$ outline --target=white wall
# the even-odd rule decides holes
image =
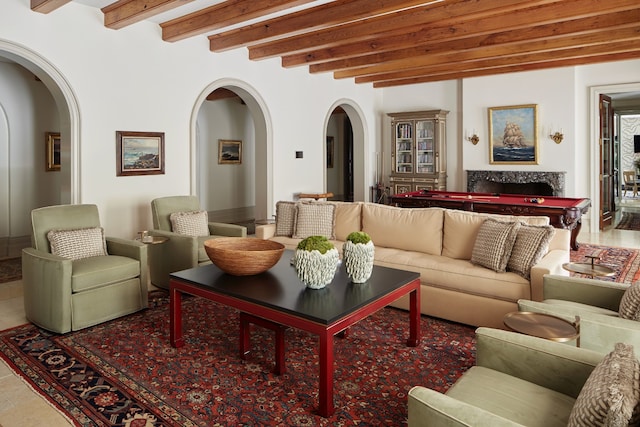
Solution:
[[[292,200],[294,193],[321,190],[325,184],[324,143],[324,120],[332,105],[338,100],[348,99],[362,110],[367,141],[375,142],[377,105],[382,93],[367,85],[355,85],[349,80],[335,81],[330,74],[311,75],[306,68],[283,70],[279,60],[249,61],[245,49],[213,54],[208,50],[206,36],[201,36],[174,43],[162,42],[158,25],[143,22],[115,31],[100,26],[103,16],[99,9],[71,3],[47,15],[32,12],[23,0],[5,0],[0,3],[0,41],[29,49],[56,68],[71,88],[80,110],[79,149],[79,191],[77,202],[98,204],[107,234],[132,238],[137,231],[151,227],[149,201],[155,197],[190,193],[195,186],[191,179],[191,141],[197,137],[191,134],[191,121],[198,111],[194,103],[211,83],[221,79],[232,78],[243,82],[257,92],[266,105],[269,122],[267,128],[273,156],[269,169],[273,192],[268,209],[273,213],[276,200]],[[160,175],[116,177],[115,134],[117,130],[165,132],[166,174]],[[305,150],[304,159],[295,159],[296,150]],[[364,173],[372,167],[367,164]]]
[[[47,172],[45,168],[46,161],[45,154],[45,132],[59,132],[60,127],[55,102],[47,88],[26,69],[14,63],[0,62],[0,154],[0,230],[0,237],[12,237],[28,235],[30,228],[29,212],[34,208],[60,203],[60,172],[54,171]]]

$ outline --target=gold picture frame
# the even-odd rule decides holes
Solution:
[[[116,152],[117,156],[116,163],[117,169],[116,173],[118,176],[165,174],[164,136],[164,132],[144,132],[116,131]]]
[[[537,125],[537,104],[532,104],[511,106],[488,108],[489,128],[489,152],[491,164],[538,164],[539,160],[538,151],[539,147]]]
[[[218,155],[218,164],[242,164],[242,140],[223,140],[221,139],[217,141],[219,146]]]
[[[61,140],[60,133],[56,132],[46,132],[45,136],[46,164],[46,171],[61,171]]]

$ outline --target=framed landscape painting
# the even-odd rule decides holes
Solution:
[[[117,131],[116,136],[117,166],[117,176],[164,174],[165,170],[164,153],[164,132],[139,132]]]
[[[219,164],[242,164],[242,140],[219,140],[218,161]]]
[[[488,108],[489,122],[489,140],[490,164],[538,164],[537,104],[523,105]]]

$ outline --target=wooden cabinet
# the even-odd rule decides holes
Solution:
[[[390,179],[391,193],[396,194],[422,190],[446,190],[446,116],[449,111],[441,110],[390,113],[392,134],[391,143],[391,157],[392,161]]]

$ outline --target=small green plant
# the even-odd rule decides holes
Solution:
[[[359,231],[355,231],[350,233],[347,237],[347,241],[350,241],[355,244],[361,243],[362,244],[366,244],[371,241],[371,239],[369,235],[365,232]]]
[[[311,236],[304,239],[297,244],[297,249],[308,251],[318,250],[321,254],[325,254],[328,250],[334,249],[334,245],[324,236]]]

